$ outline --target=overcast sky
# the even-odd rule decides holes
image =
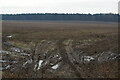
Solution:
[[[111,13],[109,12],[114,13],[118,13],[118,1],[120,0],[0,0],[0,5],[1,9],[0,13],[14,13],[12,14],[19,13]]]

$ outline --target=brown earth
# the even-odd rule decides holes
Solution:
[[[65,39],[67,40],[71,39],[73,40],[73,44],[74,50],[81,50],[88,54],[89,55],[91,55],[110,51],[108,52],[118,53],[118,25],[117,23],[103,22],[89,22],[71,21],[32,21],[3,21],[3,27],[2,25],[3,30],[2,35],[4,36],[8,35],[12,35],[12,38],[8,40],[14,44],[20,44],[19,46],[20,47],[26,47],[22,45],[21,44],[25,44],[26,45],[31,42],[38,42],[42,40],[49,40],[53,41]],[[118,72],[118,65],[117,61],[113,61],[111,62],[106,62],[99,64],[92,65],[92,63],[88,65],[85,65],[87,66],[82,68],[86,70],[87,79],[89,77],[94,78],[98,77],[105,78],[115,78],[119,76],[117,70]],[[19,75],[9,74],[8,76],[9,72],[5,72],[7,73],[3,75],[6,77],[6,76],[10,77],[12,76],[14,77]],[[76,77],[73,75],[62,74],[60,75],[57,74],[53,76],[56,77],[56,75],[62,77],[60,76],[64,76],[66,77],[71,76]],[[97,75],[99,72],[99,76]],[[88,68],[89,66],[89,70]],[[93,70],[94,68],[94,72]]]

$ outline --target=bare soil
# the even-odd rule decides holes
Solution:
[[[3,42],[8,42],[13,45],[17,47],[26,50],[32,49],[30,45],[34,46],[36,44],[43,47],[35,48],[39,50],[36,52],[41,52],[40,57],[42,54],[42,52],[46,54],[47,52],[45,51],[48,51],[48,53],[53,53],[54,55],[58,55],[57,53],[67,53],[68,57],[65,61],[71,64],[66,64],[61,62],[62,67],[56,71],[50,72],[50,70],[46,70],[46,72],[42,75],[46,78],[68,78],[72,77],[87,78],[118,78],[119,76],[118,67],[118,63],[117,59],[104,61],[104,60],[100,62],[98,61],[83,64],[79,63],[79,59],[77,57],[74,59],[76,59],[78,63],[76,63],[69,58],[69,54],[72,55],[76,56],[78,54],[83,56],[84,55],[90,56],[95,57],[93,56],[99,55],[103,53],[103,57],[105,57],[104,54],[114,53],[118,55],[118,25],[117,23],[103,22],[89,22],[71,21],[3,21],[2,31],[3,39]],[[16,74],[18,72],[11,72],[8,68],[8,70],[3,71],[3,77],[11,78],[12,77],[31,77],[31,75],[33,75],[32,77],[36,77],[41,78],[41,71],[40,71],[30,74],[26,72],[26,74],[22,74],[24,71],[20,73]],[[16,55],[15,53],[15,57],[22,58],[23,60],[24,56]],[[3,46],[3,50],[8,50],[9,52],[9,49]],[[47,41],[47,43],[42,44],[38,44],[42,42]],[[60,55],[64,61],[65,57],[63,55]],[[56,43],[60,41],[62,41],[61,45]],[[76,72],[78,75],[81,70],[81,76],[76,75]],[[77,67],[82,68],[77,72]],[[13,36],[10,38],[4,38],[7,36]],[[40,56],[37,54],[31,55],[36,56]],[[54,47],[56,50],[51,51]],[[69,66],[73,66],[70,69]],[[63,47],[63,49],[59,48]],[[83,52],[82,54],[79,52]],[[12,57],[14,59],[13,54]],[[72,64],[76,64],[76,66],[74,65]],[[68,67],[67,69],[64,67]],[[72,53],[76,52],[75,53],[75,54]],[[38,59],[39,58],[35,59],[38,60]],[[30,68],[31,69],[34,67]],[[45,68],[46,69],[49,67]]]

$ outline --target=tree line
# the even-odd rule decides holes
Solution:
[[[32,14],[2,14],[2,20],[50,20],[65,21],[98,21],[113,22],[117,22],[118,20],[118,14],[111,14],[113,13],[105,14],[100,14],[102,13],[98,14],[77,14],[79,13],[74,14],[70,14],[66,13],[67,14],[61,13],[63,14],[57,13],[34,13]]]

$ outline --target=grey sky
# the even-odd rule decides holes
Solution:
[[[111,13],[109,12],[114,13],[118,13],[118,1],[120,0],[2,0],[0,1],[1,5],[0,4],[1,9],[0,13],[14,13],[12,14],[17,13]]]

